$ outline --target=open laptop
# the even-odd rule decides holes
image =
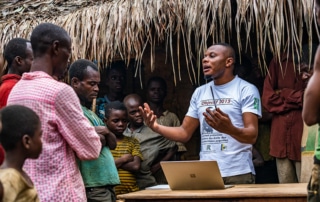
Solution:
[[[171,190],[204,190],[219,189],[223,189],[233,187],[233,185],[224,185],[224,184],[218,165],[216,161],[162,161],[160,163],[168,183]]]

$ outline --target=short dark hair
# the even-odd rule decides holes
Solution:
[[[112,70],[114,70],[120,72],[125,78],[126,74],[126,70],[124,61],[116,61],[112,62],[109,66],[105,68],[106,70],[105,69],[106,73],[106,78],[107,78]]]
[[[4,57],[8,64],[8,67],[10,67],[15,57],[19,56],[23,58],[24,60],[27,56],[26,50],[27,48],[27,43],[30,42],[29,40],[21,38],[13,38],[7,43],[4,49]]]
[[[13,150],[18,142],[20,142],[23,135],[27,134],[31,137],[33,137],[40,123],[40,119],[38,115],[34,111],[27,107],[19,105],[10,105],[0,110],[2,126],[2,129],[0,133],[0,141],[4,149],[7,151]]]
[[[81,81],[83,80],[85,75],[87,71],[87,67],[89,66],[96,71],[100,71],[99,70],[95,63],[92,62],[88,60],[84,59],[80,59],[71,64],[71,65],[69,69],[69,78],[70,80],[75,77],[79,79]]]
[[[154,77],[149,78],[147,82],[147,89],[149,88],[152,82],[159,82],[163,88],[163,89],[166,93],[167,89],[167,85],[166,82],[163,78],[158,76],[154,76]]]
[[[212,45],[220,45],[226,47],[228,49],[229,49],[231,55],[228,56],[231,57],[234,59],[234,64],[236,61],[236,56],[234,48],[229,44],[227,43],[217,43]]]
[[[52,45],[53,41],[57,40],[61,42],[63,44],[67,45],[70,39],[69,34],[61,27],[51,23],[42,23],[35,27],[31,35],[31,43],[33,51],[34,57],[40,56],[44,54],[51,45]]]
[[[128,104],[129,100],[134,100],[140,104],[141,105],[143,105],[143,101],[141,96],[137,94],[133,93],[131,94],[130,94],[126,96],[125,97],[123,100],[124,105],[127,107],[128,107]]]
[[[122,102],[118,101],[112,101],[114,102],[106,103],[105,106],[105,118],[109,118],[111,111],[112,110],[121,110],[127,112],[127,110],[125,106]]]

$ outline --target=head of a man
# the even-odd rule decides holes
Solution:
[[[116,94],[122,94],[124,89],[125,83],[125,76],[126,78],[125,72],[125,68],[123,63],[121,62],[115,62],[111,64],[111,66],[106,68],[106,85],[107,87],[109,92],[112,92]]]
[[[82,59],[80,59],[71,64],[69,71],[69,80],[70,82],[72,87],[78,96],[80,100],[82,105],[84,105],[91,104],[93,100],[97,97],[99,91],[99,87],[98,86],[100,82],[100,73],[98,67],[92,62],[88,60]]]
[[[143,117],[141,111],[139,110],[139,106],[142,106],[143,104],[142,100],[140,96],[136,94],[130,94],[125,97],[123,102],[125,106],[127,109],[128,117],[130,124],[131,127],[135,127],[136,128],[140,127],[144,124],[143,121]]]
[[[214,80],[224,79],[226,75],[227,76],[233,76],[233,72],[235,60],[235,52],[233,48],[228,44],[224,43],[219,43],[211,46],[206,50],[202,62],[204,76],[207,78],[211,78]]]
[[[2,145],[6,152],[18,152],[22,155],[25,155],[26,158],[30,158],[34,159],[38,158],[41,153],[42,149],[42,139],[41,141],[42,132],[40,118],[34,111],[27,107],[19,105],[10,105],[3,108],[0,111],[2,122],[2,129],[0,133],[0,140]]]
[[[50,69],[52,76],[58,79],[61,79],[61,77],[64,77],[68,64],[71,53],[71,39],[67,32],[61,27],[50,23],[42,23],[35,27],[31,35],[31,43],[33,51],[35,61],[41,61],[44,59],[41,57],[45,57],[46,63]]]
[[[105,105],[105,123],[109,130],[115,134],[117,136],[121,136],[125,130],[127,126],[128,123],[127,110],[125,106],[122,102],[118,101],[114,101]]]
[[[167,92],[167,85],[164,79],[156,76],[157,77],[152,77],[148,80],[147,85],[147,98],[148,102],[154,103],[157,104],[162,104],[166,96]]]
[[[14,74],[21,75],[26,72],[29,72],[30,70],[33,59],[33,53],[30,41],[27,40],[22,38],[12,38],[6,45],[4,51],[4,55],[5,59],[8,63],[7,70],[9,74]]]

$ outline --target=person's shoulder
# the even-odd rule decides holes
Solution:
[[[175,113],[168,110],[167,109],[164,113],[166,116],[166,114],[175,115]]]
[[[167,109],[164,113],[163,111],[163,115],[166,117],[171,117],[169,118],[174,117],[174,118],[178,116],[174,113],[168,110]]]
[[[70,95],[72,94],[73,96],[76,95],[74,91],[71,86],[68,85],[62,82],[57,82],[56,86],[56,90],[61,94],[59,95]]]
[[[210,82],[203,84],[196,88],[197,89],[204,89],[211,85],[211,83],[214,81],[210,81]]]
[[[205,84],[203,84],[195,88],[194,93],[194,94],[198,94],[204,91],[210,86],[212,81],[209,82]]]
[[[239,79],[237,84],[235,85],[239,87],[239,89],[238,89],[241,94],[257,94],[258,96],[259,92],[259,91],[257,87],[253,84],[247,81],[240,78],[237,79]]]
[[[255,88],[257,87],[253,84],[239,77],[236,77],[238,84],[241,88]]]
[[[16,82],[20,80],[21,78],[21,76],[16,74],[6,74],[2,76],[1,79],[1,83],[10,82],[14,81]]]
[[[139,142],[135,137],[125,136],[124,134],[124,141],[125,139],[128,143],[139,144]]]
[[[7,168],[3,169],[0,169],[0,177],[2,182],[2,180],[6,180],[11,179],[9,180],[15,179],[19,179],[23,176],[20,173],[20,172],[13,168]]]

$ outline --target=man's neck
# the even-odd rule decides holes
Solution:
[[[22,172],[22,168],[26,159],[23,155],[19,154],[19,151],[10,151],[8,152],[7,153],[6,158],[4,162],[1,167],[2,168],[13,168],[19,171],[20,172]]]
[[[234,79],[235,77],[235,75],[229,75],[225,76],[223,78],[215,79],[211,82],[214,82],[215,85],[222,85],[228,83]]]
[[[161,104],[159,103],[155,103],[149,102],[150,109],[154,112],[154,114],[158,117],[162,116],[165,110],[163,107],[162,102]]]
[[[18,68],[10,67],[8,69],[8,73],[6,74],[12,74],[21,75],[19,76],[23,75],[16,69]]]
[[[51,58],[49,56],[45,55],[46,56],[39,57],[35,59],[34,60],[31,67],[30,72],[38,71],[42,71],[46,73],[51,76],[53,76],[53,67],[51,63]]]
[[[133,132],[138,129],[142,127],[143,125],[144,124],[138,125],[137,125],[130,123],[128,126],[131,132]]]
[[[122,96],[122,94],[113,92],[108,92],[106,95],[109,101],[112,101],[121,100]]]

